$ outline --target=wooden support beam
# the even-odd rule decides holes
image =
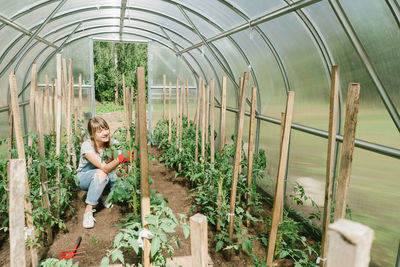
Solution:
[[[192,263],[192,267],[208,267],[208,240],[207,221],[207,217],[203,215],[198,213],[191,217],[190,218],[190,229],[191,245]]]
[[[231,188],[230,211],[228,215],[229,221],[229,238],[233,241],[233,230],[235,215],[236,195],[237,189],[237,185],[239,173],[239,169],[241,158],[241,151],[242,137],[244,121],[245,103],[246,93],[249,83],[249,72],[245,72],[241,87],[243,91],[241,95],[239,109],[239,118],[237,132],[235,151],[233,176]]]
[[[342,146],[341,153],[341,157],[337,189],[335,200],[336,200],[335,211],[335,221],[345,218],[349,184],[350,184],[350,179],[353,155],[355,139],[359,101],[360,93],[360,84],[354,83],[350,83],[348,89],[346,109],[346,113]]]
[[[55,133],[56,123],[55,103],[56,101],[55,93],[54,89],[55,85],[55,81],[53,80],[52,80],[51,87],[51,104],[52,122],[52,133]]]
[[[331,211],[332,192],[332,188],[334,173],[334,167],[336,144],[337,123],[338,113],[338,94],[340,85],[339,72],[339,66],[333,66],[332,69],[331,81],[330,102],[329,124],[328,137],[327,162],[326,160],[326,182],[325,187],[324,210],[322,224],[321,258],[325,259],[327,257],[328,243],[328,228],[330,223]],[[326,265],[326,261],[321,261],[320,266],[322,267]]]
[[[169,116],[168,118],[169,122],[169,133],[168,138],[169,142],[171,142],[172,134],[172,112],[171,108],[172,88],[172,82],[169,82],[169,114],[168,112]]]
[[[221,110],[221,119],[220,138],[220,150],[222,151],[224,146],[226,143],[226,98],[227,82],[227,78],[228,77],[224,76],[222,78],[222,91]]]
[[[63,84],[62,79],[63,81],[62,68],[62,59],[61,54],[57,54],[56,57],[57,79],[55,80],[56,86],[55,90],[56,108],[56,155],[60,157],[61,149],[61,142],[62,130],[61,126],[62,122],[62,88]],[[57,169],[56,180],[58,185],[60,182],[60,171],[58,167]],[[59,191],[57,188],[57,196],[59,195]],[[56,199],[57,202],[60,199]]]
[[[83,115],[82,108],[83,104],[82,87],[82,73],[79,73],[79,104],[78,106],[79,120],[82,120],[83,119]]]
[[[25,151],[23,139],[21,119],[20,118],[20,112],[18,103],[17,88],[16,79],[13,70],[9,76],[10,94],[10,99],[14,122],[14,127],[16,139],[18,156],[19,159],[25,159]],[[33,219],[32,214],[32,207],[29,199],[25,198],[24,204],[24,208],[26,213],[25,220],[26,218],[26,225],[28,229],[34,229]],[[38,257],[36,248],[34,246],[30,246],[30,249],[32,266],[36,266],[38,263]],[[25,181],[25,195],[29,195],[30,193],[29,185],[27,179]],[[34,240],[35,234],[33,230],[29,237]],[[25,177],[27,177],[27,172],[25,167],[24,172]]]
[[[131,138],[129,120],[129,90],[127,90],[125,80],[125,76],[123,73],[122,78],[123,96],[124,107],[125,121],[125,126],[127,131],[127,135],[126,136],[127,140],[130,140]]]
[[[140,184],[141,190],[141,212],[142,224],[143,228],[147,228],[148,222],[147,224],[146,218],[150,213],[150,193],[148,169],[149,168],[148,155],[147,139],[146,114],[146,98],[145,91],[146,87],[145,82],[145,72],[143,67],[138,67],[137,70],[138,106],[139,119],[142,123],[139,124],[140,146],[140,174],[141,180]],[[144,239],[144,249],[143,262],[144,267],[148,267],[151,266],[150,261],[150,251],[151,245],[149,239]]]
[[[166,97],[166,76],[167,75],[163,74],[163,120],[165,120],[165,113]]]
[[[206,94],[204,85],[204,81],[201,85],[202,85],[201,90],[201,103],[200,108],[201,106],[200,112],[200,116],[201,120],[200,124],[201,134],[201,162],[204,163],[205,161],[205,133],[206,127],[205,125],[206,121],[205,116],[206,118],[206,111],[205,113],[206,107],[206,100],[205,102]]]
[[[197,105],[194,122],[196,126],[196,130],[195,131],[196,135],[195,138],[196,142],[195,153],[195,163],[198,163],[198,157],[199,139],[199,123],[201,100],[201,91],[203,80],[200,78],[199,86],[197,94]]]
[[[24,228],[25,224],[24,211],[24,203],[25,195],[24,184],[27,183],[25,159],[11,159],[9,163],[9,187],[10,191],[9,196],[9,224],[10,246],[10,267],[22,267],[26,266],[25,257],[25,251]]]
[[[243,77],[239,77],[239,90],[238,107],[239,113],[237,113],[237,116],[239,116],[241,105],[240,105],[243,93]],[[239,163],[240,161],[238,168],[239,168],[238,170],[239,176],[242,172],[242,168],[241,163],[242,159],[242,155],[240,152],[240,159]],[[240,197],[239,200],[240,202]]]
[[[62,77],[62,98],[63,114],[66,115],[67,113],[67,107],[68,103],[67,96],[67,88],[68,84],[67,71],[67,66],[66,59],[64,58],[62,58],[62,72],[63,70]],[[66,120],[66,116],[64,119]]]
[[[248,153],[248,163],[247,176],[248,188],[251,189],[252,185],[252,174],[253,154],[254,144],[255,116],[257,100],[257,88],[253,86],[252,91],[251,109],[250,114],[249,134]],[[251,201],[251,193],[249,189],[249,192],[247,196],[247,211],[250,212],[250,208],[249,205]],[[247,220],[247,221],[247,226],[251,225],[249,220]]]
[[[34,133],[36,129],[35,126],[35,96],[37,89],[38,91],[37,71],[37,64],[35,61],[32,65],[31,76],[31,81],[30,102],[30,116],[32,116],[29,122],[28,128],[28,132],[33,133]],[[32,164],[32,157],[30,154],[28,157],[28,163],[27,161],[28,168],[30,168]],[[28,147],[32,147],[33,142],[32,137],[28,136]]]
[[[179,122],[179,109],[180,104],[179,101],[179,80],[180,79],[176,78],[176,136],[177,140],[176,147],[178,150],[179,146],[178,142],[179,136],[179,131],[180,127]]]
[[[329,236],[328,247],[327,260],[326,267],[340,267],[344,266],[349,267],[368,267],[370,260],[370,252],[374,235],[374,231],[370,228],[359,223],[344,219],[340,219],[329,226],[328,235]]]
[[[210,87],[211,86],[207,85],[206,90],[206,100],[205,121],[205,138],[206,138],[205,142],[206,146],[208,144],[209,134],[209,115],[210,105],[209,107],[210,99],[209,101],[210,93]]]
[[[277,177],[275,193],[273,210],[270,233],[269,235],[267,255],[267,265],[272,266],[274,258],[274,254],[276,241],[276,236],[278,228],[278,224],[281,218],[281,213],[283,209],[282,205],[283,199],[284,180],[286,171],[288,149],[289,147],[289,143],[292,120],[294,101],[294,91],[288,91],[285,115],[286,114],[284,125],[283,135],[280,152],[280,156]]]
[[[281,120],[280,137],[280,143],[281,145],[283,141],[283,137],[285,125],[286,114],[287,113],[283,112],[281,114]],[[277,206],[277,209],[279,209],[279,212],[276,213],[278,213],[280,218],[279,223],[283,222],[284,216],[284,204],[285,200],[286,199],[282,198],[282,204],[279,206]],[[275,190],[275,195],[278,193]],[[282,150],[280,150],[280,153],[282,153]],[[281,155],[279,155],[279,158],[281,158]],[[277,190],[277,187],[274,189]],[[286,177],[286,174],[285,175]]]
[[[213,168],[214,164],[215,154],[215,140],[214,136],[215,124],[215,118],[214,114],[215,114],[214,110],[215,86],[214,79],[212,79],[211,82],[210,101],[210,146],[210,162]]]

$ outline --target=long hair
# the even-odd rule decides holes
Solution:
[[[109,130],[109,126],[108,124],[103,118],[99,117],[94,117],[90,119],[89,119],[87,128],[90,136],[90,138],[94,146],[95,151],[98,153],[99,153],[97,143],[96,145],[95,138],[95,133],[100,129],[102,129]],[[112,145],[111,138],[109,138],[109,141],[104,143],[105,148],[110,148]]]

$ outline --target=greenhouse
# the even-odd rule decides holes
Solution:
[[[66,0],[10,1],[0,0],[0,202],[0,266],[395,266],[400,267],[400,74],[400,0],[251,0],[210,0],[198,1],[176,0]]]

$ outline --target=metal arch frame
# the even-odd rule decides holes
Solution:
[[[104,19],[118,19],[118,17],[103,17],[99,18],[92,18],[84,20],[78,21],[74,21],[73,23],[66,25],[63,26],[50,32],[49,32],[45,35],[46,37],[57,32],[58,31],[72,26],[78,23],[82,23],[88,21],[92,21]],[[189,54],[189,55],[194,61],[196,63],[203,74],[206,79],[206,76],[203,69],[199,63],[194,57],[193,55]],[[183,36],[179,33],[173,30],[168,28],[168,30],[169,30],[183,39],[189,43],[193,43],[185,37]],[[213,71],[215,76],[217,76],[216,72],[213,66],[207,57],[206,55],[205,57],[206,59]],[[160,25],[154,22],[146,21],[139,19],[136,20],[141,22],[148,23],[153,25],[160,26]],[[29,50],[33,48],[33,46],[39,43],[37,42],[29,48]],[[157,34],[159,33],[154,33],[164,38],[166,38],[164,36]],[[134,28],[136,27],[128,26],[124,26],[130,28]],[[25,74],[24,84],[27,76]],[[88,29],[89,28],[86,28],[81,31],[84,31]],[[56,42],[57,42],[62,39],[61,37],[61,39],[57,39]],[[147,31],[143,29],[142,29],[138,29],[140,30]],[[95,26],[98,27],[103,27],[101,26]],[[178,44],[181,48],[182,46]],[[48,47],[44,48],[47,49]],[[28,70],[29,72],[29,67]]]
[[[338,0],[329,0],[329,3],[337,18],[342,27],[360,58],[369,75],[375,84],[379,95],[392,119],[399,132],[400,132],[400,116],[398,112],[378,75],[376,70],[371,62],[366,51],[354,29],[354,28],[346,15],[343,8]]]
[[[394,0],[385,0],[394,17],[399,28],[400,28],[400,4]]]

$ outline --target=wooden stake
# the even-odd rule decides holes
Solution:
[[[199,118],[201,102],[201,91],[203,80],[200,78],[199,86],[197,94],[197,107],[194,122],[196,126],[196,138],[195,136],[196,141],[195,154],[195,163],[198,163],[198,156],[199,138],[199,133],[198,135],[199,129]]]
[[[35,61],[32,65],[31,78],[31,82],[30,103],[30,115],[33,117],[29,120],[28,131],[31,133],[35,132],[35,104],[35,94],[37,90],[38,85],[37,80],[37,65]],[[28,159],[28,163],[27,161],[28,168],[30,168],[32,164],[32,158],[29,154]],[[31,147],[33,142],[32,137],[28,137],[28,146]]]
[[[129,140],[131,139],[130,131],[129,118],[129,95],[128,97],[129,92],[126,87],[125,80],[125,76],[123,73],[122,78],[123,96],[124,107],[125,121],[125,125],[127,132],[126,138]]]
[[[280,144],[282,144],[283,140],[283,136],[285,124],[286,114],[287,113],[283,112],[281,114],[281,120],[280,137]],[[278,210],[279,208],[279,212],[276,213],[278,213],[280,218],[279,223],[283,222],[284,217],[283,219],[284,201],[284,197],[282,200],[282,205],[278,206],[277,207]],[[275,196],[277,194],[276,190],[275,192]],[[277,188],[278,187],[275,187],[275,191]],[[279,155],[279,159],[280,157],[282,155]],[[282,153],[281,149],[280,152],[281,153]],[[286,177],[286,174],[285,175]]]
[[[165,120],[165,113],[166,97],[166,76],[167,75],[163,74],[163,120]]]
[[[218,181],[218,186],[217,203],[217,212],[218,210],[216,224],[217,231],[221,231],[221,227],[218,219],[220,218],[219,213],[220,209],[221,211],[222,199],[222,192],[223,180],[223,176],[220,171],[220,179]]]
[[[178,142],[179,134],[179,102],[179,80],[180,79],[176,78],[176,135],[177,139],[176,148],[179,148]]]
[[[324,202],[324,210],[322,226],[321,258],[325,259],[327,256],[328,246],[327,248],[328,240],[328,228],[330,223],[331,209],[332,186],[333,182],[334,170],[335,153],[336,147],[336,141],[338,110],[338,95],[340,83],[339,74],[339,66],[333,66],[332,69],[331,83],[330,100],[329,126],[328,135],[328,141],[326,173],[325,195]],[[320,266],[326,266],[326,261],[321,261]]]
[[[168,126],[169,124],[169,133],[168,138],[169,142],[171,142],[172,132],[172,123],[171,116],[172,118],[171,106],[172,90],[172,82],[169,82],[169,114],[168,112],[169,117],[168,118],[169,122]]]
[[[228,214],[229,222],[229,238],[233,241],[233,230],[235,214],[235,209],[236,197],[237,185],[239,173],[239,168],[241,157],[241,153],[242,133],[244,121],[245,103],[245,99],[247,88],[249,84],[249,72],[245,72],[244,75],[243,83],[240,88],[243,88],[243,92],[241,96],[239,108],[239,117],[238,126],[235,150],[234,167],[231,190],[230,209],[230,213]]]
[[[10,246],[10,267],[22,267],[26,266],[25,257],[25,251],[24,228],[25,224],[24,211],[24,184],[27,183],[25,159],[11,159],[9,163],[9,186],[10,190],[9,197],[10,204],[9,205],[9,224]]]
[[[16,80],[13,70],[9,76],[10,94],[10,99],[12,110],[14,122],[16,141],[17,145],[18,157],[20,159],[25,159],[25,151],[24,147],[22,131],[22,127],[20,119],[20,114],[17,95],[17,87]],[[25,198],[24,204],[24,208],[26,212],[26,225],[28,229],[34,229],[33,219],[32,214],[32,207],[29,199]],[[30,246],[30,250],[31,256],[32,266],[36,266],[38,263],[38,259],[37,250],[32,246]],[[29,185],[27,179],[25,181],[25,194],[29,196],[30,192]],[[35,234],[33,230],[29,237],[34,240]],[[26,178],[27,176],[26,167],[23,172]]]
[[[286,113],[285,124],[281,146],[280,153],[279,165],[278,169],[275,194],[271,226],[268,244],[267,259],[267,265],[271,267],[274,259],[274,255],[276,240],[276,236],[278,228],[278,223],[281,217],[283,194],[284,181],[286,170],[288,149],[289,145],[290,133],[292,121],[293,108],[294,100],[294,91],[289,91],[288,94],[286,106]]]
[[[11,104],[12,104],[10,100],[8,114],[8,160],[12,159],[11,150],[13,146],[13,116]]]
[[[257,100],[257,88],[253,86],[252,91],[251,109],[250,114],[249,134],[248,153],[248,161],[247,180],[248,184],[249,192],[247,196],[247,210],[250,214],[250,209],[251,195],[250,190],[252,187],[252,170],[253,158],[254,136],[254,130],[255,116]],[[249,227],[250,226],[250,222],[247,218],[247,226]]]
[[[68,103],[67,98],[67,87],[68,83],[67,74],[67,68],[66,59],[64,58],[62,58],[62,68],[63,72],[62,77],[62,104],[64,113],[62,114],[66,115],[67,113],[67,107]],[[66,117],[65,118],[66,120]]]
[[[82,108],[83,104],[82,89],[82,73],[79,73],[79,103],[78,108],[79,108],[78,112],[79,114],[79,120],[82,120],[83,119],[83,115]]]
[[[239,77],[239,90],[238,107],[239,112],[238,115],[240,112],[240,108],[241,108],[240,104],[241,98],[242,100],[243,90],[243,77]],[[240,161],[238,168],[239,168],[238,170],[239,176],[242,172],[242,168],[241,163],[242,159],[242,155],[240,152],[240,159],[239,163]],[[246,99],[246,95],[244,98]],[[240,202],[240,197],[239,200]]]
[[[210,128],[211,126],[210,133],[210,162],[213,168],[214,164],[215,153],[214,134],[215,127],[214,122],[214,102],[215,92],[214,83],[214,79],[212,79],[211,82],[210,102]]]
[[[209,107],[210,99],[209,101],[210,93],[210,87],[211,86],[207,85],[206,90],[206,102],[205,119],[206,123],[205,124],[205,138],[206,138],[205,142],[206,146],[208,144],[209,134],[209,113],[210,105]]]
[[[149,165],[148,160],[147,133],[146,120],[147,120],[146,115],[145,77],[145,72],[143,67],[138,67],[137,70],[138,103],[139,105],[138,109],[139,115],[139,119],[142,123],[139,124],[140,146],[140,165],[141,181],[140,185],[141,189],[141,212],[142,224],[143,228],[147,228],[148,223],[145,218],[150,214],[150,193],[148,169]],[[144,267],[151,266],[150,261],[150,249],[151,245],[149,239],[144,239],[144,248],[143,263]]]
[[[345,218],[346,212],[346,207],[348,194],[348,190],[350,182],[351,169],[353,156],[358,111],[360,92],[360,84],[354,83],[350,83],[348,89],[346,111],[341,157],[337,189],[336,195],[335,216],[334,215],[335,221]]]
[[[134,88],[132,85],[130,93],[130,102],[129,100],[130,106],[130,113],[131,115],[130,120],[131,126],[134,122],[133,121],[135,118],[134,110],[133,109],[133,104],[134,92]]]
[[[66,122],[67,142],[67,167],[70,167],[71,155],[72,134],[71,115],[71,94],[72,74],[72,59],[69,59],[69,66],[68,70],[69,74],[68,79],[68,83],[65,87],[65,91],[66,108]]]
[[[179,136],[178,140],[179,146],[179,152],[183,151],[182,150],[182,142],[183,120],[184,99],[184,95],[185,89],[184,83],[181,88],[180,108],[179,125]],[[182,164],[180,162],[178,166],[178,171],[180,172],[182,168]]]
[[[45,76],[46,90],[45,88],[46,96],[45,106],[46,108],[46,134],[50,135],[50,123],[51,109],[50,100],[49,79],[47,73]]]
[[[368,267],[370,262],[370,252],[374,235],[374,231],[370,228],[359,223],[344,219],[340,219],[329,226],[329,241],[327,258],[328,260],[326,266],[329,267],[340,267],[344,266],[349,267]]]
[[[62,63],[62,59],[61,54],[57,54],[56,56],[57,72],[57,79],[55,80],[56,86],[55,99],[56,97],[56,155],[60,157],[61,149],[61,140],[62,130],[61,126],[62,122],[62,83],[62,69],[61,65]],[[61,183],[60,182],[60,171],[58,167],[56,176],[57,184]],[[57,197],[59,195],[59,191],[57,188],[57,195],[56,193]]]
[[[75,105],[75,98],[74,79],[72,75],[71,80],[71,109],[70,111],[73,116],[74,123],[74,127],[72,128],[71,126],[72,135],[71,145],[72,165],[75,170],[77,167],[77,161],[75,147],[75,137],[77,134],[77,113]],[[71,119],[71,124],[72,126],[72,117]]]
[[[55,133],[56,124],[55,121],[56,121],[55,104],[56,100],[54,88],[55,84],[55,82],[56,81],[52,80],[51,87],[51,96],[52,100],[51,102],[52,124],[52,133]]]
[[[198,213],[191,217],[190,218],[190,229],[191,245],[192,263],[192,267],[208,267],[208,240],[207,221],[207,217],[203,215]]]
[[[204,82],[200,85],[202,85],[201,90],[201,104],[200,115],[201,121],[200,125],[201,133],[201,162],[204,163],[205,159],[205,125],[206,121],[205,118],[206,100],[205,102],[206,95],[204,86]]]
[[[188,128],[190,124],[189,121],[189,83],[187,78],[186,83],[186,112],[187,122],[187,126]]]
[[[221,111],[221,121],[220,140],[220,150],[222,151],[224,146],[226,143],[226,97],[227,81],[227,77],[225,76],[223,76],[222,81],[222,92]]]

